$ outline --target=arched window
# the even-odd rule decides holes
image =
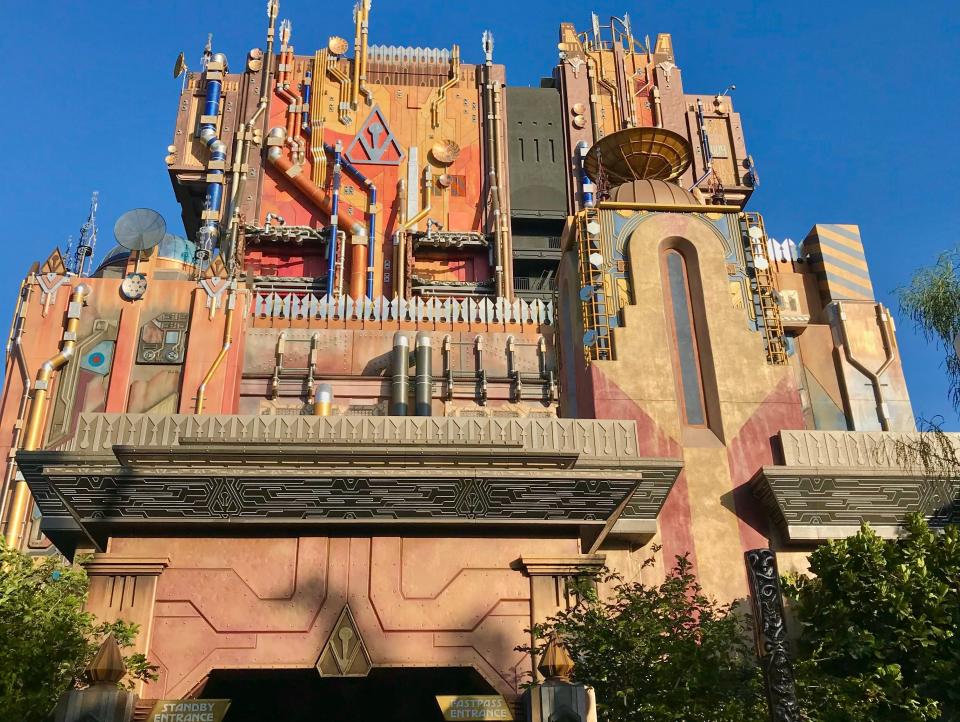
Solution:
[[[673,248],[667,248],[662,254],[662,268],[666,313],[673,349],[673,357],[682,421],[691,426],[708,426],[708,413],[704,390],[697,328],[686,261],[683,255]]]

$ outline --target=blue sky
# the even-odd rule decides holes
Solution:
[[[372,43],[437,47],[460,43],[465,62],[481,61],[480,36],[485,28],[495,33],[495,60],[506,65],[510,85],[534,85],[556,62],[557,28],[563,20],[588,29],[591,8],[604,17],[629,12],[637,37],[670,31],[687,92],[717,92],[733,82],[735,107],[743,116],[748,148],[756,161],[762,184],[748,207],[763,213],[771,236],[800,240],[814,223],[859,223],[879,299],[896,309],[893,291],[907,282],[912,271],[960,241],[955,228],[960,105],[960,16],[948,2],[843,1],[839,2],[647,3],[489,0],[479,3],[374,0],[371,22]],[[180,83],[171,77],[172,63],[181,49],[195,68],[208,32],[214,32],[214,47],[239,66],[249,48],[264,45],[265,0],[32,2],[7,4],[0,54],[7,61],[5,111],[0,115],[7,179],[2,206],[7,257],[0,267],[0,317],[10,318],[17,286],[32,261],[42,259],[84,223],[91,190],[101,191],[99,255],[112,246],[112,223],[127,209],[144,206],[159,209],[173,231],[183,231],[163,160],[172,132]],[[913,333],[910,323],[898,316],[898,334],[916,414],[943,416],[949,428],[960,428],[960,420],[948,403],[940,355]],[[351,1],[281,0],[281,16],[293,20],[293,42],[299,53],[311,53],[332,34],[352,37]]]

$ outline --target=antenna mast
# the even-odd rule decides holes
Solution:
[[[97,237],[96,214],[98,207],[99,193],[95,190],[92,194],[90,208],[87,220],[81,227],[73,264],[75,273],[81,276],[85,276],[85,267],[87,258],[93,258]]]

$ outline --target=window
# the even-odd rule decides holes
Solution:
[[[691,295],[686,260],[677,250],[667,249],[662,258],[667,319],[673,343],[674,365],[681,404],[681,415],[684,423],[693,426],[706,426],[708,422],[704,392],[695,318]]]

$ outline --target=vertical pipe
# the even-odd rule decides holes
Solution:
[[[335,294],[335,275],[337,255],[337,214],[338,216],[341,164],[341,156],[342,144],[338,141],[334,153],[334,162],[332,186],[332,204],[329,246],[329,259],[327,279],[327,293],[332,299]]]
[[[415,383],[415,416],[432,416],[432,389],[433,385],[432,370],[432,354],[431,339],[428,333],[422,331],[417,333],[415,343],[415,362],[416,366]]]
[[[391,393],[389,415],[394,416],[406,416],[408,408],[409,380],[409,341],[403,333],[398,331],[394,335],[393,339]]]
[[[364,296],[364,287],[366,276],[367,238],[361,234],[354,234],[351,239],[350,277],[349,290],[349,295],[356,301],[360,301]]]
[[[63,331],[60,351],[54,356],[43,363],[37,373],[31,402],[24,432],[23,451],[34,451],[40,448],[43,435],[47,396],[55,373],[68,364],[75,354],[81,312],[85,299],[90,295],[90,288],[84,284],[79,284],[72,292],[66,316],[67,320]],[[23,526],[30,499],[30,493],[26,481],[21,479],[16,484],[4,537],[7,547],[18,548],[22,539]]]
[[[198,237],[198,260],[208,259],[219,236],[219,222],[222,200],[224,177],[224,163],[226,159],[226,146],[219,138],[216,127],[216,120],[221,111],[222,87],[223,74],[228,70],[226,56],[220,53],[213,55],[205,71],[206,81],[206,91],[203,116],[203,121],[200,125],[199,137],[211,152],[208,163],[216,161],[220,168],[208,168],[208,182],[205,203],[205,216]],[[216,63],[212,70],[209,65]]]
[[[374,297],[376,257],[376,224],[377,202],[377,191],[376,186],[368,181],[369,185],[369,222],[368,239],[366,295],[372,301]]]
[[[333,398],[332,386],[328,383],[320,383],[317,387],[314,401],[313,416],[330,416]]]

